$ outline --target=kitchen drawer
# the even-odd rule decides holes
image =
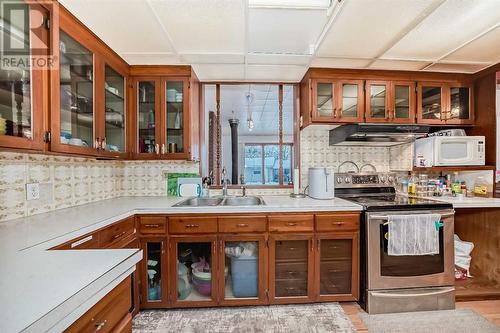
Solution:
[[[143,216],[139,218],[139,232],[142,234],[162,234],[166,233],[167,229],[167,218],[163,216]]]
[[[275,297],[293,297],[308,296],[307,279],[294,279],[292,280],[275,280]]]
[[[217,233],[217,217],[171,217],[168,224],[169,226],[169,232],[172,234],[188,234],[211,233]]]
[[[233,233],[256,232],[265,232],[267,225],[267,216],[224,216],[218,218],[219,232],[224,233]]]
[[[340,273],[332,274],[325,276],[321,275],[320,282],[320,295],[341,294],[351,294],[351,274],[346,272]]]
[[[94,234],[90,234],[76,238],[70,241],[58,246],[54,247],[53,249],[57,250],[84,249],[98,249],[99,247],[99,240],[98,233],[92,233]]]
[[[275,240],[275,260],[279,262],[287,262],[291,260],[299,260],[308,261],[309,240]]]
[[[127,237],[127,236],[135,233],[135,217],[131,217],[116,223],[100,231],[99,236],[99,242],[101,248],[106,248],[111,246],[115,242],[117,242]]]
[[[320,239],[320,252],[321,260],[328,259],[334,259],[339,260],[352,259],[352,241],[349,239]]]
[[[123,319],[129,314],[129,310],[131,306],[131,278],[128,277],[110,292],[69,327],[65,332],[73,333],[74,332],[114,332],[115,328],[119,328],[120,324],[123,324]]]
[[[308,265],[307,260],[303,262],[298,262],[290,263],[286,262],[276,263],[275,268],[275,278],[280,280],[293,279],[307,279],[308,275]]]
[[[334,214],[328,215],[315,215],[316,223],[316,230],[319,232],[342,231],[359,231],[359,214]]]
[[[269,217],[269,232],[312,232],[314,228],[314,219],[313,215],[274,215]]]
[[[116,326],[113,331],[113,333],[131,333],[132,331],[132,314],[130,313],[128,313]]]

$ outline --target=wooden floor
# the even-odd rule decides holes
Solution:
[[[458,302],[456,304],[456,308],[471,309],[482,315],[484,317],[498,326],[500,326],[500,300],[490,300],[488,301],[480,301]],[[368,331],[358,314],[364,311],[364,310],[360,308],[358,304],[353,302],[346,302],[344,303],[340,303],[345,312],[348,316],[352,322],[354,326],[358,332],[368,332]]]

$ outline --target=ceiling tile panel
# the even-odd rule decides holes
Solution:
[[[168,32],[175,48],[180,53],[240,53],[244,52],[244,34],[245,28],[244,5],[244,1],[224,0],[148,0],[156,12],[161,22]]]
[[[300,54],[310,54],[310,46],[315,44],[322,30],[328,19],[326,14],[327,10],[308,10],[286,9],[259,9],[249,9],[248,26],[248,52],[255,52],[285,53]]]
[[[371,59],[360,59],[338,58],[329,58],[315,57],[311,63],[311,67],[316,67],[339,68],[363,68],[368,65],[371,61]]]
[[[127,63],[131,65],[141,65],[146,64],[153,65],[176,64],[180,64],[182,63],[177,55],[169,53],[122,53],[120,54]]]
[[[415,29],[410,32],[389,50],[383,57],[403,59],[437,60],[461,45],[469,41],[496,24],[500,23],[500,4],[498,0],[448,0],[418,25]]]
[[[151,10],[144,1],[126,0],[120,1],[119,6],[115,0],[61,0],[59,1],[109,46],[118,53],[125,52],[172,52],[173,48],[166,39],[163,31],[157,23]]]
[[[279,54],[265,53],[249,53],[246,58],[248,64],[261,64],[292,65],[308,65],[312,56],[306,55]]]
[[[386,59],[377,59],[373,63],[367,67],[372,69],[395,70],[420,70],[424,68],[431,63],[427,62],[398,60]]]
[[[196,74],[201,81],[240,81],[244,80],[245,70],[245,66],[237,64],[192,64]]]
[[[286,66],[264,65],[266,66],[258,65],[248,65],[246,69],[246,80],[251,81],[271,81],[296,82],[300,82],[307,69],[307,66]]]
[[[484,64],[450,63],[437,63],[430,66],[425,69],[426,71],[445,72],[468,73],[473,73],[478,71],[488,66],[488,64]]]
[[[245,56],[243,53],[239,54],[218,54],[200,53],[195,54],[181,54],[180,57],[184,63],[215,64],[243,64],[245,61]]]
[[[331,27],[324,39],[317,52],[317,56],[332,56],[350,58],[373,58],[380,54],[394,39],[403,30],[409,25],[430,6],[433,4],[434,0],[405,1],[383,0],[363,0],[361,1],[346,1],[341,9],[339,14],[335,17]]]
[[[500,27],[497,28],[484,35],[461,48],[444,58],[444,60],[457,61],[486,62],[495,63],[500,61]],[[499,11],[500,9],[500,0],[499,2]]]

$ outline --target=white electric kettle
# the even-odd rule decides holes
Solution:
[[[308,180],[309,186],[308,193],[309,197],[316,199],[334,199],[334,175],[333,171],[327,168],[320,167],[308,168]]]

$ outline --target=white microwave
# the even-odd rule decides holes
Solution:
[[[432,137],[423,138],[415,140],[414,166],[419,167],[446,166],[485,165],[485,136],[436,136]]]

